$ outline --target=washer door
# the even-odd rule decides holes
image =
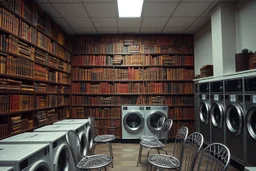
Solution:
[[[50,171],[51,170],[48,163],[42,160],[37,161],[34,165],[33,163],[33,166],[28,170],[31,171]]]
[[[138,112],[130,112],[126,114],[123,120],[123,124],[126,130],[131,133],[137,133],[141,131],[142,129],[143,131],[144,125],[144,119],[142,114]]]
[[[256,107],[251,108],[249,111],[248,110],[246,117],[247,115],[246,125],[247,123],[247,131],[248,131],[250,136],[255,140],[256,140]]]
[[[147,125],[150,131],[155,132],[156,132],[158,131],[162,128],[157,125],[158,120],[162,117],[165,117],[165,119],[167,119],[166,117],[163,113],[159,111],[157,111],[150,113],[147,117]]]
[[[200,121],[204,124],[208,124],[209,120],[210,110],[210,104],[208,102],[204,102],[204,101],[200,103],[199,108],[199,113]]]
[[[214,127],[219,129],[223,127],[224,113],[224,108],[222,104],[218,102],[216,102],[212,104],[211,109],[211,121]]]
[[[226,109],[226,123],[228,130],[236,135],[240,135],[242,131],[243,121],[243,112],[240,106],[239,105],[234,103],[235,104],[229,104]]]
[[[59,146],[54,157],[54,170],[57,171],[68,171],[70,167],[70,163],[72,159],[70,155],[70,153],[69,148],[67,144],[63,143],[63,144]]]

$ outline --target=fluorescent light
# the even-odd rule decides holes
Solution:
[[[121,17],[125,17],[129,18],[128,17],[132,18],[141,17],[141,15],[143,3],[144,0],[117,0],[118,6],[118,11],[120,19]]]

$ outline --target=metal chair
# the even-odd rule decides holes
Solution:
[[[112,163],[112,158],[109,156],[102,154],[87,156],[83,156],[81,152],[81,146],[79,138],[76,132],[72,130],[71,130],[66,133],[66,139],[71,151],[72,156],[77,168],[83,170],[89,170],[93,169],[102,170],[103,167],[106,171],[106,167],[111,163]]]
[[[167,142],[169,134],[169,130],[170,130],[173,124],[173,122],[170,118],[169,120],[166,120],[163,125],[161,131],[162,132],[161,134],[163,135],[160,140],[141,140],[140,143],[140,147],[138,157],[137,164],[137,168],[140,162],[141,164],[141,159],[142,149],[143,147],[148,148],[149,148],[148,153],[147,159],[148,158],[151,150],[154,149],[156,149],[160,154],[160,150],[164,151],[167,155],[167,151],[164,150],[164,148]]]
[[[159,136],[144,135],[143,134],[140,138],[140,140],[157,140],[161,138],[161,129],[165,121],[165,117],[163,116],[159,118],[157,122],[155,134]]]
[[[91,133],[93,141],[92,150],[91,148],[91,153],[94,154],[95,148],[98,142],[99,143],[107,143],[109,147],[109,149],[110,155],[112,159],[114,158],[113,153],[113,151],[111,141],[112,141],[117,138],[116,137],[115,135],[108,134],[98,135],[96,126],[96,122],[94,118],[93,117],[89,117],[89,125],[90,123],[92,133]],[[113,166],[113,161],[112,163],[112,168]]]
[[[213,143],[211,144],[210,144],[203,150],[201,155],[199,155],[194,167],[192,171],[226,171],[230,162],[231,154],[228,148],[224,145],[220,143]]]
[[[181,150],[177,150],[179,151],[178,157],[180,157],[180,159],[176,158],[174,155],[170,156],[171,155],[156,154],[149,157],[148,160],[151,165],[150,169],[153,166],[159,168],[156,170],[167,169],[171,169],[175,170],[178,169],[184,171],[190,171],[194,166],[195,161],[198,154],[202,147],[204,140],[202,133],[194,132],[186,138],[184,139],[185,141],[183,148],[182,145],[182,140],[180,144],[181,144]],[[182,135],[186,135],[186,130],[183,130],[185,134]],[[181,132],[183,132],[182,129]]]

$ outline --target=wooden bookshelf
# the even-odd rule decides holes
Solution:
[[[120,139],[121,135],[121,105],[165,105],[169,106],[169,118],[174,118],[175,122],[184,123],[188,122],[192,126],[194,121],[193,104],[193,74],[194,70],[193,57],[193,39],[191,35],[122,35],[124,36],[113,35],[109,36],[92,36],[76,37],[74,42],[74,55],[72,58],[72,118],[79,118],[86,117],[90,115],[94,116],[101,126],[98,128],[101,133],[110,133],[110,127],[115,127],[113,131]],[[182,110],[189,113],[189,116],[180,116]],[[110,121],[115,117],[117,121]],[[175,112],[177,116],[172,113],[170,112]]]
[[[27,131],[30,131],[41,126],[52,123],[70,116],[71,80],[71,66],[72,44],[65,34],[55,22],[45,13],[38,7],[34,1],[20,0],[18,1],[0,1],[0,8],[1,12],[0,21],[0,108],[0,139],[4,138]]]

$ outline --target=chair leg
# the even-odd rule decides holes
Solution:
[[[149,157],[150,151],[152,150],[151,147],[148,151],[147,160]]]
[[[109,148],[110,155],[112,159],[112,169],[113,167],[113,158],[112,154],[113,156],[111,143],[105,142],[108,144]]]
[[[113,151],[112,144],[110,141],[111,153],[112,159],[114,159]]]
[[[140,147],[138,155],[137,166],[137,168],[140,162],[141,164],[141,158],[142,148],[143,148],[141,144]]]

